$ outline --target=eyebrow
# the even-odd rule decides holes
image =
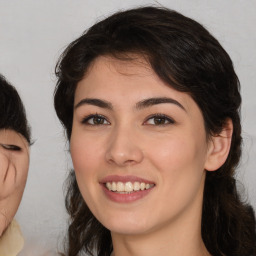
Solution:
[[[74,108],[76,109],[81,106],[84,105],[92,105],[97,106],[101,108],[110,109],[108,110],[113,110],[113,107],[111,103],[104,100],[97,99],[91,98],[84,98],[86,99],[82,99],[78,104],[76,104]]]
[[[186,112],[186,110],[183,105],[176,100],[172,99],[173,98],[163,97],[160,97],[156,98],[151,98],[143,100],[137,103],[136,106],[137,109],[140,109],[148,107],[159,104],[168,103],[174,104],[181,108],[182,109]]]
[[[135,109],[139,109],[138,110],[155,105],[159,104],[168,103],[174,104],[179,107],[185,111],[187,111],[186,110],[183,105],[176,100],[166,97],[156,97],[158,98],[153,98],[145,99],[136,103]],[[91,105],[106,109],[113,110],[113,105],[109,102],[104,100],[93,98],[86,98],[84,99],[83,99],[75,105],[74,109],[76,109],[84,105]]]

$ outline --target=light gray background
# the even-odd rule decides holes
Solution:
[[[118,10],[141,5],[150,4],[163,5],[181,12],[205,25],[218,39],[233,59],[234,65],[241,82],[243,99],[242,114],[244,145],[244,152],[239,171],[239,178],[244,184],[246,189],[245,194],[256,209],[256,100],[256,33],[255,29],[256,19],[256,0],[175,0],[144,1],[140,0],[50,0],[0,0],[0,72],[8,78],[16,87],[20,93],[26,107],[28,118],[32,127],[34,143],[31,149],[31,162],[28,180],[22,203],[16,217],[21,225],[26,241],[26,245],[22,255],[44,255],[47,251],[60,246],[66,229],[66,217],[64,208],[63,187],[63,182],[71,165],[62,129],[58,121],[53,108],[53,92],[55,83],[54,68],[58,57],[67,44],[79,36],[82,32],[96,21]]]

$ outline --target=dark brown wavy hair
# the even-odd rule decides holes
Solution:
[[[172,10],[156,7],[142,7],[116,13],[109,17],[95,24],[80,37],[69,45],[62,55],[56,67],[57,82],[54,98],[55,110],[66,131],[67,138],[70,139],[72,128],[74,97],[77,84],[83,77],[94,60],[98,57],[104,55],[129,61],[134,54],[144,57],[158,76],[166,83],[177,90],[189,94],[199,106],[203,114],[206,132],[209,136],[218,135],[223,128],[227,119],[231,119],[234,127],[230,152],[225,163],[216,172],[207,172],[205,183],[202,218],[202,238],[209,252],[215,256],[256,256],[256,248],[255,216],[252,207],[243,202],[237,190],[237,183],[234,177],[236,167],[239,162],[241,151],[241,128],[239,111],[241,102],[239,79],[235,73],[232,62],[229,56],[216,39],[199,23]],[[70,217],[67,244],[67,256],[75,256],[83,252],[102,256],[109,256],[113,248],[110,233],[93,215],[84,201],[78,188],[73,169],[71,171],[67,182],[66,207]]]

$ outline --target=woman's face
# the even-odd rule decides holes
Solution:
[[[20,134],[12,130],[8,130],[2,129],[0,132],[0,236],[6,228],[13,218],[17,210],[20,203],[26,182],[29,164],[29,146],[27,140]]]
[[[183,219],[200,220],[205,176],[205,167],[208,156],[208,147],[202,114],[196,103],[188,94],[176,91],[162,82],[146,62],[139,58],[135,61],[129,62],[106,57],[99,57],[93,64],[84,78],[79,82],[75,93],[73,125],[70,146],[76,177],[82,196],[95,217],[106,227],[114,233],[125,234],[143,234],[173,225]]]

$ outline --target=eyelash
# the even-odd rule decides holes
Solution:
[[[4,149],[12,151],[21,151],[21,148],[18,146],[10,144],[0,144]]]
[[[163,114],[157,113],[159,114],[154,114],[148,117],[143,123],[144,124],[148,125],[163,126],[171,124],[174,124],[175,122],[173,119]],[[107,125],[111,123],[106,119],[106,117],[105,116],[98,114],[90,114],[90,115],[85,117],[82,121],[81,123],[87,125],[96,126],[103,125]],[[156,119],[160,120],[160,123],[156,124],[157,123],[151,124],[145,124],[151,119]],[[94,124],[90,123],[89,124],[90,119],[94,120],[99,119],[97,120],[103,121],[103,123]],[[161,121],[164,121],[164,123],[161,123]],[[105,123],[106,120],[107,123]],[[167,124],[166,122],[167,120]]]

